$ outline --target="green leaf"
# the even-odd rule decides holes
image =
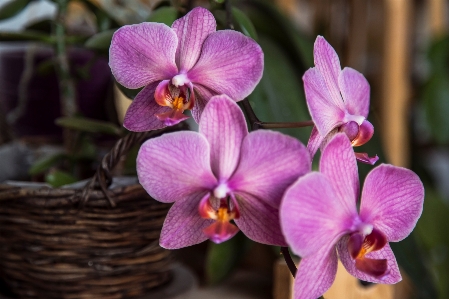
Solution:
[[[433,137],[439,144],[447,144],[449,140],[449,76],[444,73],[435,73],[429,80],[423,89],[423,100],[426,118]]]
[[[45,180],[47,183],[56,188],[65,185],[74,183],[78,181],[78,179],[73,176],[65,171],[56,170],[46,175]]]
[[[245,13],[236,7],[232,7],[232,12],[234,20],[234,22],[245,35],[257,40],[258,38],[256,30],[253,24],[249,18],[247,17]]]
[[[47,156],[43,157],[39,159],[33,164],[29,170],[29,174],[32,175],[37,175],[42,173],[46,171],[57,164],[58,163],[67,156],[63,153],[57,153]]]
[[[240,232],[238,234],[229,240],[220,244],[216,244],[211,242],[209,244],[206,260],[206,276],[209,284],[215,284],[220,282],[228,276],[237,265],[240,260],[249,248],[252,242],[248,239]]]
[[[259,38],[259,42],[264,52],[264,71],[263,76],[259,84],[254,91],[248,98],[256,114],[262,122],[296,122],[310,120],[303,92],[301,76],[292,65],[292,62],[283,50],[275,43],[264,35],[260,34]],[[311,128],[296,128],[294,129],[281,129],[282,132],[293,136],[300,139],[304,143],[306,143],[310,134]]]
[[[147,20],[149,22],[156,22],[166,24],[167,26],[171,26],[178,16],[178,12],[175,7],[168,7],[164,6],[159,8],[151,13],[151,14]]]
[[[123,86],[117,82],[116,83],[116,84],[120,91],[128,98],[132,100],[136,97],[136,95],[144,88],[134,89],[129,89]]]
[[[110,29],[112,30],[107,30],[96,34],[89,38],[84,44],[86,48],[93,50],[108,53],[109,49],[113,35],[116,30],[114,29]]]
[[[14,0],[4,5],[3,4],[0,8],[0,20],[6,19],[12,17],[22,11],[28,4],[29,0]]]
[[[427,291],[423,298],[449,298],[449,267],[449,221],[448,223],[449,208],[442,197],[434,190],[429,186],[425,186],[426,194],[424,202],[424,208],[423,213],[417,224],[414,234],[419,237],[419,240],[425,250],[427,260],[425,261],[428,267],[432,269],[432,273],[436,278],[436,283],[438,287],[439,296],[429,288],[426,288],[428,280],[433,277],[426,272],[421,273],[421,277],[417,277],[417,280],[412,278],[419,291]],[[415,262],[418,257],[410,255],[410,261]]]
[[[92,133],[102,133],[111,135],[120,136],[121,134],[121,128],[116,125],[112,123],[90,119],[82,117],[61,117],[57,119],[56,118],[55,123],[59,126],[80,131]]]

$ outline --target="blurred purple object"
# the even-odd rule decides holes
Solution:
[[[28,84],[27,106],[24,112],[12,126],[16,137],[33,136],[41,136],[56,137],[61,136],[62,129],[54,124],[54,120],[60,116],[59,87],[54,65],[49,65],[45,72],[39,70],[44,63],[49,62],[54,52],[52,48],[40,45],[36,47],[33,57],[33,72]],[[112,96],[112,79],[107,59],[103,57],[94,57],[94,53],[85,49],[75,48],[69,50],[70,67],[76,86],[78,106],[79,111],[83,116],[100,120],[108,120],[108,113],[113,107],[106,108],[108,104],[112,106],[113,101],[107,98]],[[27,50],[30,44],[18,43],[1,43],[0,48],[0,110],[7,115],[17,107],[19,96],[19,86],[25,66],[25,58]],[[79,74],[79,70],[84,68],[88,69],[88,77],[82,78]],[[89,63],[91,67],[86,67]]]

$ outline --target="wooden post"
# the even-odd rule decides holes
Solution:
[[[409,163],[410,154],[409,147],[409,114],[410,80],[408,63],[410,54],[409,31],[409,21],[412,1],[408,0],[385,0],[385,28],[382,75],[383,76],[382,85],[381,114],[382,126],[381,126],[383,142],[387,156],[388,162],[398,166],[408,167]]]
[[[429,16],[430,28],[432,37],[439,37],[447,31],[447,22],[446,18],[447,10],[447,0],[429,0],[428,4],[429,6]]]

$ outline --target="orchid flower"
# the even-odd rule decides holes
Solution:
[[[343,133],[337,133],[323,150],[320,163],[320,172],[311,172],[300,178],[286,191],[280,208],[281,226],[285,237],[294,252],[302,257],[294,283],[295,299],[314,299],[322,295],[332,284],[335,278],[337,269],[337,251],[342,263],[349,273],[358,278],[369,282],[390,284],[399,282],[401,277],[395,257],[388,242],[397,242],[407,237],[415,226],[422,212],[424,195],[423,185],[415,173],[407,169],[384,164],[375,168],[367,175],[361,196],[360,211],[357,211],[357,199],[359,192],[359,185],[356,159],[348,139]]]
[[[315,67],[308,69],[303,77],[306,99],[311,117],[315,124],[307,146],[313,158],[318,148],[323,147],[333,134],[340,132],[345,132],[353,146],[359,146],[364,144],[370,140],[374,132],[372,124],[366,119],[369,112],[370,92],[370,88],[369,84],[362,74],[351,68],[347,67],[341,70],[339,58],[337,54],[330,44],[322,36],[318,36],[314,45],[314,55]],[[354,153],[359,161],[373,165],[377,162],[378,156],[370,157],[365,153]]]
[[[125,116],[124,126],[131,131],[149,131],[176,124],[189,117],[182,113],[191,108],[194,119],[198,122],[205,105],[212,95],[225,94],[239,102],[251,93],[261,78],[263,70],[263,53],[259,45],[253,40],[236,31],[230,30],[216,31],[216,22],[213,16],[208,10],[199,7],[191,10],[188,14],[174,22],[171,28],[161,23],[145,23],[123,26],[114,33],[110,49],[110,67],[117,81],[125,87],[133,89],[143,87],[130,106]]]
[[[286,244],[280,229],[278,210],[285,189],[299,177],[309,171],[311,166],[309,153],[304,145],[294,138],[273,131],[263,130],[248,133],[244,116],[237,104],[225,95],[212,97],[203,112],[199,125],[199,132],[184,131],[167,134],[147,141],[142,145],[137,158],[137,171],[140,183],[153,198],[164,203],[174,203],[165,220],[161,234],[160,245],[169,250],[193,245],[204,241],[208,238],[217,243],[225,241],[235,235],[239,229],[248,237],[257,242],[281,246]],[[231,224],[232,219],[237,226]]]

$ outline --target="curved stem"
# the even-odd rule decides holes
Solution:
[[[296,266],[291,257],[288,247],[281,247],[281,252],[291,273],[293,277],[295,277],[297,270]]]
[[[314,122],[312,121],[304,121],[302,122],[259,122],[258,124],[261,128],[265,129],[282,128],[299,128],[303,127],[314,126]]]

